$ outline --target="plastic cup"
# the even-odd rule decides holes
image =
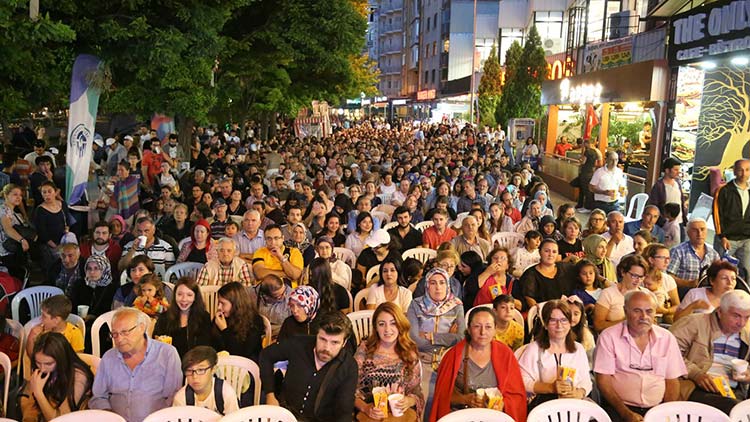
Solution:
[[[77,312],[80,317],[82,318],[86,318],[87,314],[88,316],[89,306],[85,305],[79,305],[77,308]]]
[[[732,367],[735,373],[739,374],[743,374],[747,371],[750,364],[749,362],[743,359],[732,359],[731,361]]]
[[[147,238],[147,237],[142,235],[137,238],[138,240],[138,247],[143,248],[146,246]]]
[[[402,416],[404,412],[400,409],[395,406],[404,398],[405,395],[398,393],[388,395],[388,402],[390,405],[391,412],[394,417],[398,417]]]

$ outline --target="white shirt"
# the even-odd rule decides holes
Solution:
[[[613,248],[609,257],[615,267],[618,265],[622,257],[633,252],[634,252],[634,245],[632,237],[628,235],[623,235],[623,239],[617,244]],[[611,235],[608,231],[601,235],[608,241],[611,239]]]
[[[384,285],[375,285],[370,288],[366,300],[367,305],[378,305],[382,303],[387,302],[384,291]],[[397,296],[394,302],[397,305],[401,308],[403,312],[407,311],[412,301],[412,292],[404,287],[399,286]]]
[[[749,191],[750,187],[743,189],[738,185],[737,186],[736,179],[734,183],[737,189],[741,199],[743,217],[744,219],[745,215],[748,205],[750,202],[750,193]]]
[[[665,203],[673,203],[682,204],[682,200],[680,191],[679,186],[677,181],[673,181],[673,184],[664,183],[665,187]],[[682,205],[680,208],[680,212],[674,221],[682,221]]]
[[[613,190],[616,192],[614,198],[608,195],[595,193],[594,198],[597,201],[609,203],[623,199],[620,193],[620,188],[626,188],[625,179],[622,170],[616,166],[610,171],[605,165],[596,170],[589,184],[596,186],[600,190]]]
[[[521,356],[518,360],[525,388],[527,392],[532,393],[535,382],[553,383],[558,377],[558,365],[555,355],[547,350],[540,350],[538,342],[534,341],[525,346]],[[575,342],[576,351],[573,353],[566,353],[558,355],[560,367],[575,368],[575,374],[573,382],[574,389],[580,388],[585,390],[585,394],[588,395],[592,388],[592,383],[590,375],[590,368],[585,349],[580,343]]]

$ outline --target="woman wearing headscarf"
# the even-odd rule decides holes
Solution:
[[[412,300],[407,312],[407,318],[410,324],[410,337],[416,342],[423,370],[422,381],[422,392],[429,398],[425,408],[431,408],[431,399],[435,379],[434,375],[445,351],[460,340],[465,330],[465,322],[463,305],[460,299],[454,296],[450,289],[450,276],[444,269],[437,267],[429,271],[425,277],[427,287],[426,294]]]
[[[304,267],[308,266],[315,257],[315,251],[312,243],[308,240],[307,229],[303,223],[295,223],[290,226],[291,238],[283,243],[287,247],[293,247],[298,249],[301,253],[303,257]]]
[[[190,236],[190,240],[185,243],[180,250],[179,255],[177,259],[177,263],[186,262],[193,262],[205,264],[209,259],[218,259],[218,253],[217,248],[212,248],[211,241],[211,231],[209,222],[204,219],[200,219],[194,225]]]
[[[585,258],[592,262],[596,266],[597,272],[609,282],[607,283],[616,283],[617,281],[616,273],[614,265],[606,255],[607,245],[607,240],[602,236],[597,234],[593,234],[586,237],[582,242]]]
[[[133,234],[128,231],[128,227],[127,223],[123,217],[119,215],[113,215],[110,221],[110,227],[112,235],[111,238],[121,246],[134,239]]]
[[[93,320],[98,316],[111,310],[114,294],[119,284],[113,282],[110,263],[106,256],[102,255],[92,255],[86,261],[84,268],[85,272],[85,276],[82,282],[81,281],[73,288],[72,301],[75,309],[81,305],[89,306],[89,310],[87,318]]]
[[[291,315],[285,319],[281,326],[278,336],[277,341],[281,342],[285,339],[295,336],[302,335],[314,335],[317,326],[319,303],[319,294],[312,286],[306,285],[302,285],[293,290],[289,296],[288,303]]]
[[[516,228],[516,232],[524,234],[529,231],[534,230],[539,230],[540,220],[542,216],[542,206],[540,202],[536,200],[532,200],[524,217],[521,219]]]
[[[343,287],[347,290],[350,290],[352,279],[352,269],[347,263],[339,259],[334,252],[334,242],[329,236],[320,236],[315,241],[315,250],[319,257],[328,260],[331,268],[332,280]]]

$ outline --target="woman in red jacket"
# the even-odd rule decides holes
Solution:
[[[489,308],[478,308],[471,313],[467,328],[466,339],[455,345],[444,355],[439,368],[430,418],[430,422],[434,422],[454,410],[470,407],[486,407],[484,397],[476,394],[477,389],[498,388],[502,395],[502,399],[495,408],[508,414],[517,422],[525,422],[527,415],[527,404],[526,395],[518,363],[511,349],[499,342],[493,340],[495,332],[495,316]]]

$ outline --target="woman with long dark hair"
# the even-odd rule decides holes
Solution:
[[[392,258],[386,258],[380,266],[379,271],[379,279],[376,285],[371,287],[367,298],[367,309],[375,309],[379,304],[387,302],[395,303],[404,313],[408,308],[412,301],[412,292],[403,286],[406,284],[403,280],[400,261]]]
[[[27,386],[25,394],[21,396],[21,405],[24,422],[49,421],[57,417],[80,409],[84,401],[90,396],[94,377],[88,365],[81,360],[63,335],[55,332],[48,332],[39,336],[34,345],[31,362],[31,377]]]
[[[190,277],[181,277],[176,283],[172,300],[168,309],[158,317],[153,331],[154,338],[161,336],[169,336],[172,340],[172,344],[177,350],[181,357],[192,348],[202,345],[210,345],[210,334],[211,322],[210,315],[206,311],[199,285]]]
[[[218,310],[214,318],[212,346],[217,350],[226,350],[232,355],[237,355],[249,358],[257,362],[259,354],[262,348],[262,343],[264,332],[264,324],[254,304],[243,285],[237,282],[231,282],[222,286],[218,291]]]
[[[319,307],[321,312],[326,313],[337,311],[342,311],[346,313],[354,306],[349,302],[349,297],[345,288],[338,284],[333,282],[331,267],[328,259],[320,257],[314,259],[308,268],[308,284],[315,288],[319,295],[320,305]]]

